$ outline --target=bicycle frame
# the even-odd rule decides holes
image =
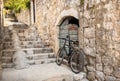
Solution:
[[[60,38],[58,39],[63,39],[64,41],[63,45],[58,51],[56,59],[56,63],[59,65],[61,65],[64,59],[67,60],[68,64],[70,65],[71,69],[74,73],[78,73],[83,69],[84,65],[84,57],[83,52],[79,50],[79,48],[74,47],[74,44],[77,45],[76,42],[77,41],[74,41],[70,40],[70,36],[68,35],[67,34],[66,38]],[[67,53],[67,49],[66,46],[70,49],[69,50],[68,49],[69,53]]]
[[[67,34],[66,38],[58,38],[61,39],[65,40],[64,44],[63,45],[64,50],[65,49],[67,56],[71,56],[72,50],[73,46],[72,48],[71,41],[73,42],[74,41],[70,40],[70,36],[68,35]],[[66,45],[69,49],[69,53],[67,53]],[[68,44],[66,43],[68,40]]]

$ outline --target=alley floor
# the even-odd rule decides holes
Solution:
[[[17,70],[13,68],[9,69],[11,68],[7,69],[5,69],[3,70],[2,81],[42,81],[52,77],[56,77],[64,75],[74,75],[74,74],[70,69],[69,67],[62,65],[63,66],[59,66],[55,63],[51,63],[49,64],[34,65],[29,67],[30,68],[25,69]]]
[[[86,79],[86,73],[81,72],[77,74],[73,73],[70,68],[67,64],[63,64],[60,66],[58,66],[55,62],[55,58],[53,54],[54,54],[51,48],[46,47],[42,44],[41,40],[38,39],[39,35],[38,36],[34,27],[28,27],[28,29],[21,24],[21,22],[19,26],[19,22],[12,22],[6,19],[5,22],[6,29],[8,30],[8,31],[4,33],[8,36],[5,37],[12,40],[10,41],[9,42],[11,43],[12,41],[13,46],[14,47],[10,49],[8,48],[12,46],[11,44],[9,44],[11,46],[6,46],[5,50],[3,51],[6,51],[4,55],[3,59],[5,59],[5,63],[2,63],[7,65],[7,61],[9,64],[13,64],[12,59],[13,61],[13,57],[12,54],[14,54],[14,50],[16,50],[16,48],[20,48],[23,51],[17,52],[19,57],[19,54],[26,54],[26,57],[24,56],[25,60],[27,58],[29,66],[28,68],[24,69],[16,69],[13,67],[10,68],[8,67],[3,68],[2,76],[2,80],[0,80],[1,81],[90,81]],[[18,60],[20,59],[20,63],[25,61],[24,60],[24,59],[18,58],[17,56]],[[4,43],[9,43],[7,42],[9,41],[4,41]],[[35,40],[31,39],[34,38],[35,38]],[[28,44],[32,44],[31,46]],[[10,60],[8,58],[9,56]],[[36,65],[31,65],[34,64]],[[7,27],[8,25],[8,29]],[[38,43],[35,43],[36,42]],[[18,44],[18,47],[17,46]]]

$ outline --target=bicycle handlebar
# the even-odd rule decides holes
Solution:
[[[66,41],[75,42],[77,41],[70,40],[66,38],[58,38]]]
[[[66,38],[57,38],[59,39],[66,40]]]

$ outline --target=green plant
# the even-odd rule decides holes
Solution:
[[[30,6],[30,0],[8,0],[4,3],[4,7],[8,9],[12,10],[16,12],[20,12],[20,10],[29,8]]]
[[[95,13],[95,6],[94,4],[91,8],[91,13]]]
[[[84,0],[80,0],[80,6],[84,5]]]

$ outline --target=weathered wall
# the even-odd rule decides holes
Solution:
[[[59,17],[58,19],[59,15],[61,19],[61,16],[66,17],[62,15],[65,15],[63,14],[60,16],[60,14],[64,11],[66,11],[72,8],[73,6],[73,10],[74,10],[78,11],[77,10],[76,6],[78,5],[74,5],[78,3],[79,5],[79,0],[73,1],[75,0],[47,0],[39,1],[41,0],[36,0],[36,24],[38,28],[38,30],[43,40],[45,40],[45,42],[47,42],[53,49],[57,49],[58,45],[58,39],[59,27],[57,25],[59,24],[56,24],[59,19]],[[74,12],[67,11],[71,13],[72,14],[67,14],[66,12],[66,16],[72,16],[73,13],[74,15]]]
[[[16,16],[19,22],[26,23],[24,24],[30,25],[30,12],[27,8],[26,10],[22,10],[21,13],[16,14]]]
[[[96,0],[96,3],[95,0],[91,0],[91,2],[90,2],[87,0],[85,0],[84,4],[84,10],[82,10],[83,6],[79,8],[81,8],[79,14],[80,12],[80,17],[81,35],[82,41],[81,43],[83,47],[85,52],[87,55],[87,67],[88,77],[90,81],[94,81],[96,79],[99,81],[120,81],[120,44],[120,7],[120,0]]]
[[[64,18],[65,16],[62,16],[68,14],[67,16],[72,16],[74,13],[74,12],[63,13],[65,14],[61,15],[62,12],[70,9],[74,9],[77,10],[79,15],[78,15],[80,22],[79,36],[80,44],[81,48],[83,48],[86,54],[86,66],[85,71],[86,71],[88,75],[88,79],[91,81],[120,81],[120,41],[120,0],[83,0],[84,2],[84,6],[83,4],[79,5],[79,0],[45,0],[41,1],[39,0],[35,0],[37,1],[36,8],[36,24],[38,28],[38,30],[40,34],[43,39],[48,39],[49,44],[53,47],[51,48],[57,49],[58,45],[58,33],[59,31],[56,22],[57,22],[61,21],[62,17]],[[67,13],[71,13],[71,15],[70,14]],[[60,17],[61,19],[58,18]]]

